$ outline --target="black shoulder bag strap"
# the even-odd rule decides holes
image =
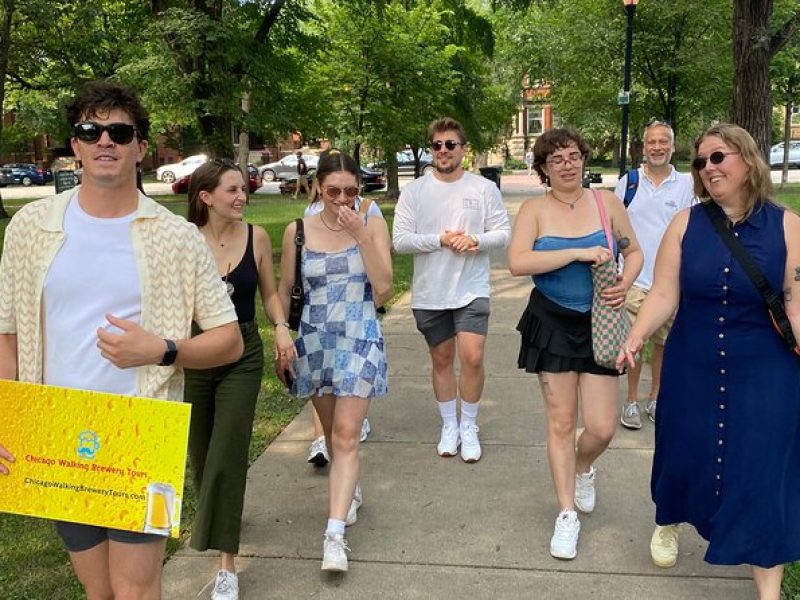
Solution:
[[[781,335],[792,353],[800,354],[795,337],[781,298],[775,291],[755,264],[746,250],[728,226],[729,220],[720,207],[714,201],[706,201],[702,204],[712,223],[723,241],[756,287],[766,304],[774,325]]]
[[[290,294],[290,305],[289,324],[291,329],[298,330],[302,307],[303,298],[304,294],[302,280],[301,264],[302,258],[302,248],[305,242],[304,227],[303,219],[296,219],[295,248],[296,248],[295,265],[295,275]]]

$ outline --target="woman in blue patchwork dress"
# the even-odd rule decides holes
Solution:
[[[362,499],[358,481],[360,432],[371,398],[387,394],[387,369],[382,332],[375,310],[393,294],[390,240],[385,221],[354,210],[354,203],[360,192],[358,163],[344,153],[332,151],[318,163],[317,176],[324,206],[321,212],[304,219],[305,243],[303,247],[301,267],[304,293],[304,304],[294,355],[280,355],[276,364],[280,378],[286,370],[295,378],[292,390],[301,397],[310,397],[320,417],[331,456],[329,479],[329,517],[325,535],[322,570],[345,572],[348,568],[344,536],[345,526],[355,522]],[[283,240],[280,293],[287,311],[295,272],[295,240],[296,226],[293,221],[286,229]]]

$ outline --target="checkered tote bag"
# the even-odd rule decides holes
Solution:
[[[611,369],[615,368],[617,355],[630,330],[630,323],[628,315],[623,306],[618,309],[614,309],[603,302],[600,293],[607,288],[617,284],[617,263],[613,256],[613,245],[610,228],[602,199],[597,191],[593,190],[600,215],[608,246],[612,253],[612,259],[598,266],[592,266],[591,270],[593,286],[593,296],[591,316],[591,330],[594,360],[600,366]]]

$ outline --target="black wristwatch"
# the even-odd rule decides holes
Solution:
[[[157,365],[162,366],[168,366],[172,365],[175,361],[177,357],[178,351],[176,343],[172,340],[168,339],[164,339],[167,346],[167,349],[163,356],[162,361]]]

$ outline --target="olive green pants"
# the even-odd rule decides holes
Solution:
[[[192,530],[190,545],[197,550],[215,549],[232,554],[238,554],[243,505],[248,463],[248,454],[255,408],[264,369],[263,348],[255,322],[240,323],[244,344],[244,352],[240,360],[232,364],[205,370],[185,370],[185,401],[191,403],[192,409],[189,439],[189,455],[197,501],[197,509]]]

